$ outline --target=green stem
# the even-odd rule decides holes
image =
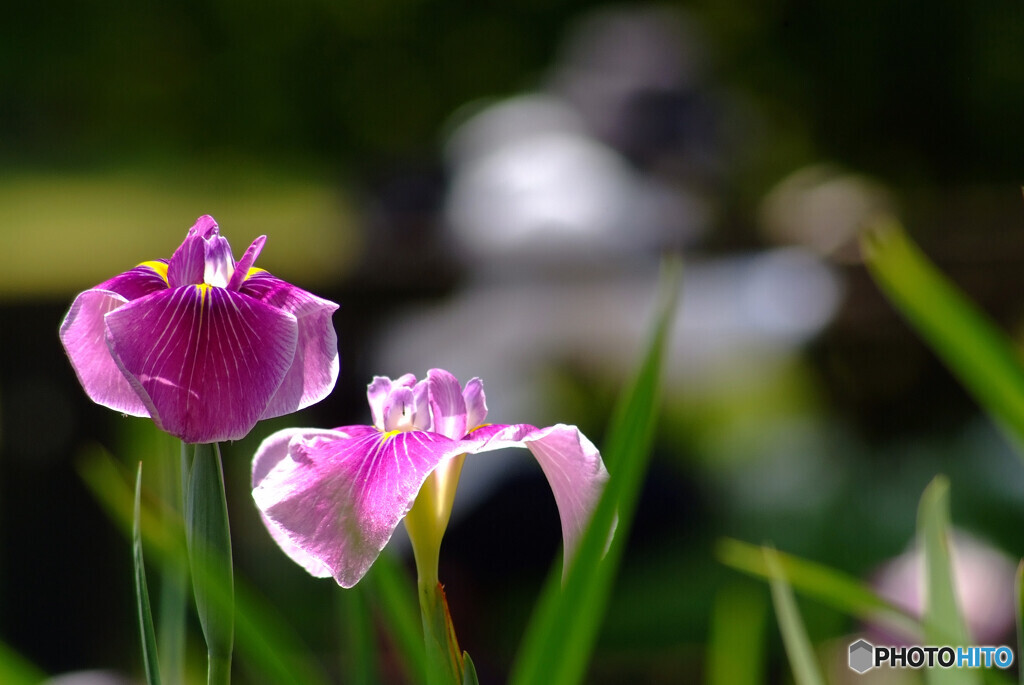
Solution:
[[[427,663],[427,685],[461,685],[463,666],[462,654],[459,648],[443,588],[440,583],[421,580],[418,584]]]
[[[197,613],[208,647],[208,685],[227,685],[230,681],[230,669],[234,635],[234,604],[230,535],[219,444],[195,444],[195,453],[189,474],[185,505],[186,533]]]
[[[162,680],[167,683],[178,683],[183,681],[185,654],[185,627],[189,581],[187,567],[180,564],[165,564],[161,571],[160,605],[158,639],[160,647]],[[184,509],[184,483],[188,473],[189,459],[187,445],[182,442],[180,461],[173,458],[171,454],[164,452],[158,479],[161,498],[167,505],[164,524],[166,529],[173,530],[180,525]]]

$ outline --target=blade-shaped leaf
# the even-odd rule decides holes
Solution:
[[[378,603],[388,634],[394,642],[410,681],[414,681],[421,678],[427,667],[417,601],[413,582],[393,557],[385,551],[376,561],[363,582],[369,582],[372,591]]]
[[[872,589],[859,580],[823,565],[776,551],[775,558],[785,574],[788,582],[795,589],[854,617],[884,625],[909,639],[920,637],[922,633],[921,624],[916,618],[877,595]],[[771,577],[764,553],[765,548],[730,539],[723,539],[717,546],[716,553],[722,563],[749,574],[767,579]]]
[[[972,644],[958,605],[955,582],[950,558],[949,503],[949,482],[944,476],[937,476],[926,488],[919,505],[918,524],[919,543],[923,546],[926,597],[925,610],[925,644],[963,646]],[[926,669],[926,679],[931,685],[980,684],[981,680],[977,672],[970,669],[940,669]]]
[[[0,683],[7,685],[35,685],[46,680],[45,674],[29,661],[3,642],[0,642]]]
[[[1024,457],[1024,370],[1011,342],[989,319],[934,267],[893,219],[885,219],[866,231],[861,242],[862,252],[872,275],[882,290],[978,401],[1001,426],[1018,448],[1018,452]]]
[[[765,681],[764,664],[767,603],[762,587],[752,588],[748,584],[728,584],[717,593],[713,611],[708,647],[708,675],[706,681],[709,685],[758,685]]]
[[[133,516],[132,544],[136,605],[140,631],[144,671],[148,685],[158,685],[161,681],[158,655],[156,645],[156,639],[147,584],[143,554],[141,527],[142,461],[138,466],[135,489]]]
[[[316,665],[317,661],[270,605],[241,579],[235,578],[234,596],[237,644],[241,665],[258,675],[261,681],[292,685],[325,685],[329,682]],[[80,475],[92,494],[122,531],[130,537],[133,517],[132,491],[125,474],[120,471],[116,461],[100,449],[82,456],[78,463]],[[186,557],[178,542],[184,539],[184,532],[174,518],[162,515],[143,502],[141,511],[142,535],[147,550],[165,572],[187,569]],[[211,585],[210,599],[227,606],[228,594],[224,589]]]
[[[662,360],[677,299],[679,274],[678,263],[670,262],[663,271],[661,282],[662,291],[652,337],[637,375],[617,406],[601,453],[611,476],[562,585],[558,568],[551,573],[527,629],[509,681],[515,685],[573,685],[583,681],[598,630],[601,624],[615,575],[625,547],[649,459],[657,416]],[[609,546],[608,540],[618,515],[618,528]]]
[[[1022,560],[1018,566],[1015,576],[1015,603],[1014,601],[1016,620],[1017,644],[1018,649],[1017,654],[1019,659],[1024,653],[1024,590],[1024,560]],[[1018,668],[1019,681],[1020,685],[1024,685],[1024,668]]]
[[[770,577],[771,593],[785,647],[797,685],[825,685],[815,658],[813,648],[807,634],[798,610],[792,590],[786,579],[785,573],[774,549],[764,547],[763,552]]]
[[[379,682],[376,666],[376,649],[373,620],[366,594],[369,588],[361,584],[347,591],[333,593],[338,604],[344,638],[344,661],[341,669],[346,675],[346,681],[352,685],[372,685]]]

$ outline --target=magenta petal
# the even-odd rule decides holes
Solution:
[[[240,260],[234,267],[234,271],[227,286],[228,290],[238,290],[245,279],[249,276],[248,272],[259,255],[266,241],[266,236],[260,236],[253,242],[245,252]]]
[[[305,554],[326,565],[339,585],[350,588],[361,579],[391,537],[398,524],[410,509],[424,481],[440,462],[458,453],[461,445],[438,434],[416,431],[386,435],[375,430],[347,438],[321,438],[291,440],[288,458],[281,460],[254,489],[253,495],[259,509]]]
[[[93,290],[106,290],[114,292],[130,301],[168,287],[162,275],[151,266],[142,264],[128,271],[118,275],[96,286]]]
[[[206,239],[205,249],[203,282],[218,287],[227,287],[233,275],[235,264],[230,245],[226,239],[218,235],[213,235]]]
[[[466,404],[462,394],[462,389],[458,380],[450,373],[441,369],[431,369],[428,373],[429,400],[434,431],[454,439],[458,439],[466,435]]]
[[[348,437],[345,433],[327,430],[293,428],[275,432],[261,443],[254,456],[252,474],[252,487],[256,489],[270,471],[287,458],[289,445],[292,440],[310,440],[316,438],[324,438],[335,439]],[[318,559],[308,554],[292,541],[285,531],[260,511],[261,517],[265,526],[273,539],[288,556],[315,577],[324,578],[332,576],[331,569]]]
[[[172,288],[203,283],[205,275],[206,251],[206,242],[202,237],[190,231],[183,243],[177,248],[169,261],[167,276],[168,284]]]
[[[338,376],[340,365],[336,332],[331,319],[338,305],[292,285],[266,272],[257,272],[243,282],[239,292],[257,299],[270,306],[294,316],[297,323],[297,339],[294,355],[284,379],[266,408],[262,418],[269,418],[290,413],[316,403],[326,397],[334,387]],[[258,239],[250,249],[257,245]]]
[[[527,447],[539,463],[551,487],[560,515],[563,535],[565,566],[567,570],[577,544],[587,526],[609,476],[597,448],[574,426],[561,424],[541,429],[526,424],[486,426],[474,432],[462,442],[473,445],[465,450],[473,453],[515,446]]]
[[[475,377],[467,382],[462,394],[466,405],[466,432],[471,431],[483,425],[486,419],[487,413],[486,401],[483,387],[483,383],[481,379]]]
[[[95,402],[126,414],[145,417],[150,415],[145,405],[115,362],[106,343],[104,319],[107,313],[125,305],[125,298],[113,292],[94,289],[78,294],[60,327],[60,337],[74,369],[87,395]]]
[[[251,298],[221,288],[194,286],[162,291],[125,305],[106,316],[108,344],[117,363],[129,378],[158,427],[190,444],[238,439],[247,434],[266,409],[285,376],[295,355],[297,329],[295,317]]]
[[[384,429],[384,410],[387,399],[391,389],[392,383],[391,379],[387,377],[375,376],[367,389],[368,402],[370,406],[372,419],[374,426],[382,430]]]

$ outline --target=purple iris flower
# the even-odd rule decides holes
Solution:
[[[551,486],[561,517],[566,568],[609,476],[597,448],[574,426],[559,424],[541,429],[528,424],[484,425],[487,411],[482,381],[474,377],[463,388],[452,374],[435,368],[419,383],[410,373],[394,381],[377,376],[367,389],[374,426],[344,426],[332,430],[286,429],[267,438],[258,449],[253,462],[253,496],[270,533],[286,554],[316,577],[333,577],[342,587],[352,587],[362,578],[405,517],[422,578],[425,568],[436,575],[436,555],[450,512],[459,473],[465,455],[514,446],[527,448],[538,461]]]
[[[188,443],[207,443],[243,438],[259,420],[290,413],[323,399],[333,389],[339,370],[338,340],[330,318],[339,305],[315,296],[253,266],[267,238],[257,237],[237,263],[212,216],[199,217],[171,258],[145,262],[78,295],[60,327],[60,337],[81,384],[91,400],[126,414],[152,417],[158,427]]]

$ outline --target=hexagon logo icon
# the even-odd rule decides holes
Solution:
[[[873,645],[862,639],[860,639],[849,646],[849,667],[861,675],[873,667]]]

